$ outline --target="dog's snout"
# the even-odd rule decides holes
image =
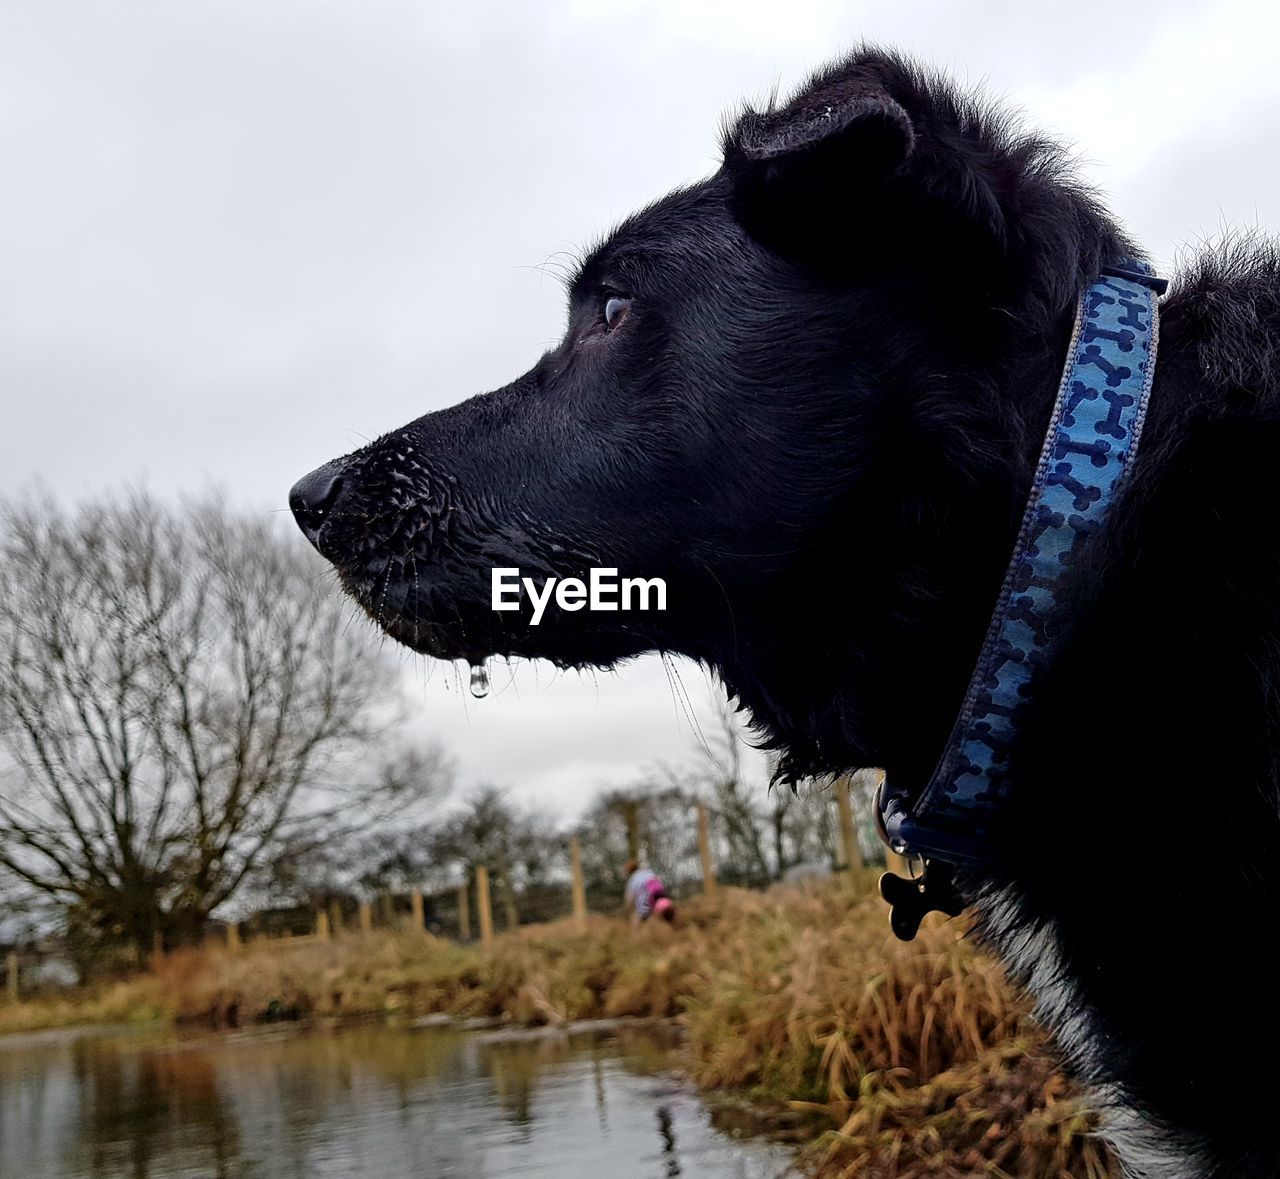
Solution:
[[[318,547],[321,528],[330,516],[344,489],[344,468],[342,462],[332,461],[314,470],[295,483],[289,494],[289,505],[297,523],[310,542]]]

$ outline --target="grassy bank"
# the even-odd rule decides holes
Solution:
[[[930,926],[909,946],[889,936],[883,907],[864,890],[830,889],[756,894],[724,889],[714,903],[699,898],[683,906],[683,928],[629,928],[624,921],[594,916],[585,936],[560,923],[499,936],[491,954],[426,937],[380,934],[298,945],[252,944],[235,954],[214,948],[173,954],[146,975],[73,1000],[0,1006],[0,1032],[75,1022],[165,1018],[232,1024],[276,1017],[449,1014],[498,1017],[529,1024],[618,1016],[678,1016],[689,1034],[681,1065],[697,1083],[811,1115],[816,1132],[809,1159],[822,1175],[872,1177],[999,1175],[1083,1179],[1118,1174],[1101,1144],[1088,1136],[1089,1120],[1074,1089],[1052,1068],[1040,1033],[993,963],[958,940],[958,923]]]

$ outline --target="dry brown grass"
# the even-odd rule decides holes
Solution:
[[[593,916],[586,936],[562,922],[499,936],[490,954],[425,936],[378,934],[299,944],[253,943],[235,955],[217,947],[174,954],[136,980],[62,1007],[23,1004],[0,1009],[0,1031],[60,1023],[154,1017],[231,1023],[270,1018],[446,1012],[462,1016],[500,1016],[532,1024],[611,1016],[679,1016],[689,1034],[682,1065],[701,1086],[746,1092],[766,1106],[807,1114],[816,1129],[809,1159],[821,1175],[875,1179],[978,1175],[1086,1179],[1119,1174],[1103,1146],[1088,1134],[1090,1121],[1074,1089],[1053,1069],[1040,1034],[994,964],[961,941],[959,923],[928,924],[914,944],[895,941],[868,882],[858,889],[776,890],[768,895],[723,889],[714,902],[699,897],[683,907],[681,929],[654,926],[635,931],[619,920]]]

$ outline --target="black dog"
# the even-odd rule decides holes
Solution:
[[[423,418],[304,478],[290,499],[301,526],[379,625],[418,651],[476,662],[500,653],[603,666],[651,649],[683,653],[716,669],[794,777],[882,765],[894,784],[926,782],[960,702],[1002,579],[1060,375],[1078,296],[1106,263],[1136,250],[1068,169],[1062,150],[894,56],[866,49],[820,74],[787,105],[740,115],[726,132],[721,170],[636,214],[587,259],[572,284],[564,341],[510,386]],[[1114,1139],[1135,1175],[1280,1175],[1280,1140],[1269,1123],[1280,1044],[1260,943],[1274,932],[1280,879],[1280,540],[1274,471],[1280,448],[1280,260],[1272,247],[1252,242],[1204,253],[1162,304],[1161,351],[1141,455],[1070,599],[1070,635],[1037,686],[1036,707],[1019,734],[1012,839],[998,868],[961,880],[989,941],[1030,989],[1075,1072],[1097,1087]],[[584,577],[591,566],[668,583],[668,610],[624,613],[548,610],[542,619],[490,609],[492,568],[515,567],[534,579]]]

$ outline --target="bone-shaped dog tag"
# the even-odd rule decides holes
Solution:
[[[920,878],[908,879],[886,871],[879,879],[879,890],[882,897],[890,906],[890,926],[895,935],[903,941],[913,940],[925,915],[932,911],[940,911],[951,917],[957,916],[965,909],[965,901],[955,888],[950,865],[940,861],[925,861],[924,869]]]

